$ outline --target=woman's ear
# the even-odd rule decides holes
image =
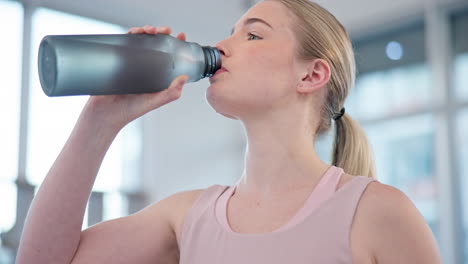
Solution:
[[[322,59],[315,59],[306,66],[306,70],[301,80],[298,85],[297,90],[300,93],[309,93],[320,90],[323,87],[329,82],[331,73],[330,72],[330,68],[329,63]]]

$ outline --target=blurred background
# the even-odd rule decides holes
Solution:
[[[346,109],[366,130],[374,150],[379,180],[400,189],[409,196],[423,215],[434,233],[446,264],[468,264],[468,196],[464,191],[468,186],[466,175],[468,168],[468,22],[468,2],[464,0],[353,0],[318,0],[321,4],[337,16],[349,31],[354,43],[359,73],[356,85],[345,105]],[[13,263],[27,211],[35,193],[67,138],[86,100],[86,96],[56,98],[45,97],[39,84],[37,70],[37,54],[40,41],[45,35],[64,34],[102,34],[125,33],[131,26],[155,25],[172,27],[173,33],[186,32],[189,40],[205,45],[213,45],[228,36],[233,25],[254,2],[249,0],[224,1],[214,0],[185,1],[137,0],[88,0],[74,1],[52,0],[0,0],[0,22],[2,30],[0,45],[0,86],[3,94],[0,106],[0,263]],[[181,99],[148,114],[127,126],[116,139],[107,154],[90,197],[83,229],[99,222],[131,214],[178,191],[207,187],[213,184],[232,185],[242,174],[245,140],[241,124],[217,114],[206,102],[205,93],[208,80],[187,84]],[[323,160],[329,162],[332,133],[320,139],[316,147]]]

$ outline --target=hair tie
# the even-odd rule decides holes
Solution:
[[[343,107],[340,112],[340,114],[339,114],[332,118],[336,121],[339,120],[345,113],[345,108]]]

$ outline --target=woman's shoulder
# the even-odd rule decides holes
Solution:
[[[204,195],[206,197],[218,192],[221,189],[225,188],[225,186],[219,185],[213,185],[206,188],[196,189],[178,192],[166,198],[172,200],[169,202],[171,209],[171,223],[174,231],[176,235],[178,242],[181,233],[184,221],[185,220],[190,209],[194,206],[196,202],[203,198]]]
[[[371,181],[368,185],[361,198],[356,212],[355,227],[361,230],[366,238],[367,244],[374,257],[378,263],[397,263],[402,260],[405,263],[438,263],[439,258],[437,245],[433,236],[432,232],[422,215],[407,195],[400,190],[392,186],[375,181]]]
[[[359,214],[363,216],[371,222],[376,223],[382,223],[391,224],[391,221],[397,221],[397,224],[402,224],[402,220],[411,216],[420,215],[419,212],[407,195],[397,188],[377,181],[371,181],[367,186],[362,195],[358,207]]]
[[[210,198],[210,196],[215,195],[226,188],[226,186],[219,185],[215,184],[206,188],[187,190],[178,192],[165,199],[171,200],[169,203],[173,205],[173,208],[176,213],[180,213],[185,214],[197,201],[203,197],[206,198]]]
[[[417,215],[422,217],[410,198],[403,192],[397,188],[377,181],[371,181],[368,185],[362,195],[359,205],[359,207],[363,208],[363,213],[367,213],[372,214],[372,217],[387,221],[396,220],[401,224],[401,219],[395,219],[396,216],[403,217],[408,217]]]

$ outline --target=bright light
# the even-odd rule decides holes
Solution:
[[[404,51],[402,45],[398,42],[394,41],[387,43],[386,51],[387,57],[392,60],[399,60],[403,57]]]

